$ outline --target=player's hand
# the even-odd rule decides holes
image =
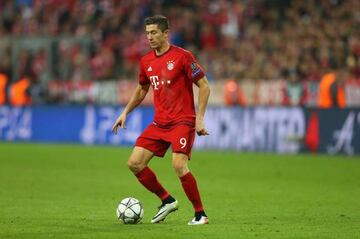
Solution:
[[[204,136],[209,135],[209,134],[205,128],[204,122],[202,118],[198,117],[197,116],[196,123],[196,132],[198,136]]]
[[[121,114],[117,119],[114,124],[112,128],[112,132],[115,134],[117,134],[118,130],[118,127],[125,129],[126,129],[125,125],[127,116],[125,113],[121,113]]]

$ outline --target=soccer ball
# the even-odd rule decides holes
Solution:
[[[118,219],[125,224],[135,224],[139,222],[140,222],[144,215],[144,210],[139,200],[136,199],[131,197],[130,197],[123,199],[119,204],[116,210],[116,214]]]

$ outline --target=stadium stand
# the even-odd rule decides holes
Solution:
[[[33,0],[22,0],[14,1],[6,0],[0,2],[0,48],[1,70],[13,82],[27,76],[32,82],[31,93],[34,99],[32,103],[76,102],[122,103],[121,97],[101,100],[94,92],[94,88],[103,91],[113,88],[110,84],[116,84],[118,89],[115,93],[123,91],[118,80],[130,80],[135,82],[138,70],[138,61],[142,54],[149,50],[144,36],[142,22],[146,16],[159,13],[167,15],[171,21],[171,41],[175,44],[193,51],[207,72],[208,79],[212,82],[213,87],[224,94],[216,104],[228,104],[227,89],[232,89],[216,82],[234,81],[242,92],[241,100],[237,100],[234,104],[261,105],[318,105],[318,86],[323,75],[332,72],[336,74],[340,71],[347,74],[339,74],[345,85],[346,105],[355,106],[360,104],[360,19],[357,9],[360,9],[360,2],[356,0],[293,1],[289,0],[263,1],[259,0],[249,1],[202,0],[198,1],[104,0],[100,1],[54,0],[47,1]]]

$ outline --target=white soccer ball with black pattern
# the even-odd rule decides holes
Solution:
[[[139,222],[140,222],[144,215],[144,210],[140,201],[134,198],[130,197],[123,199],[119,204],[116,210],[117,218],[122,222],[125,224],[135,224]]]

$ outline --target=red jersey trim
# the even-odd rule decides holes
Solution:
[[[157,55],[155,50],[153,50],[153,52],[154,56],[158,58],[163,56],[167,54],[169,51],[170,53],[170,51],[173,47],[174,46],[170,45],[169,49],[160,55]]]

